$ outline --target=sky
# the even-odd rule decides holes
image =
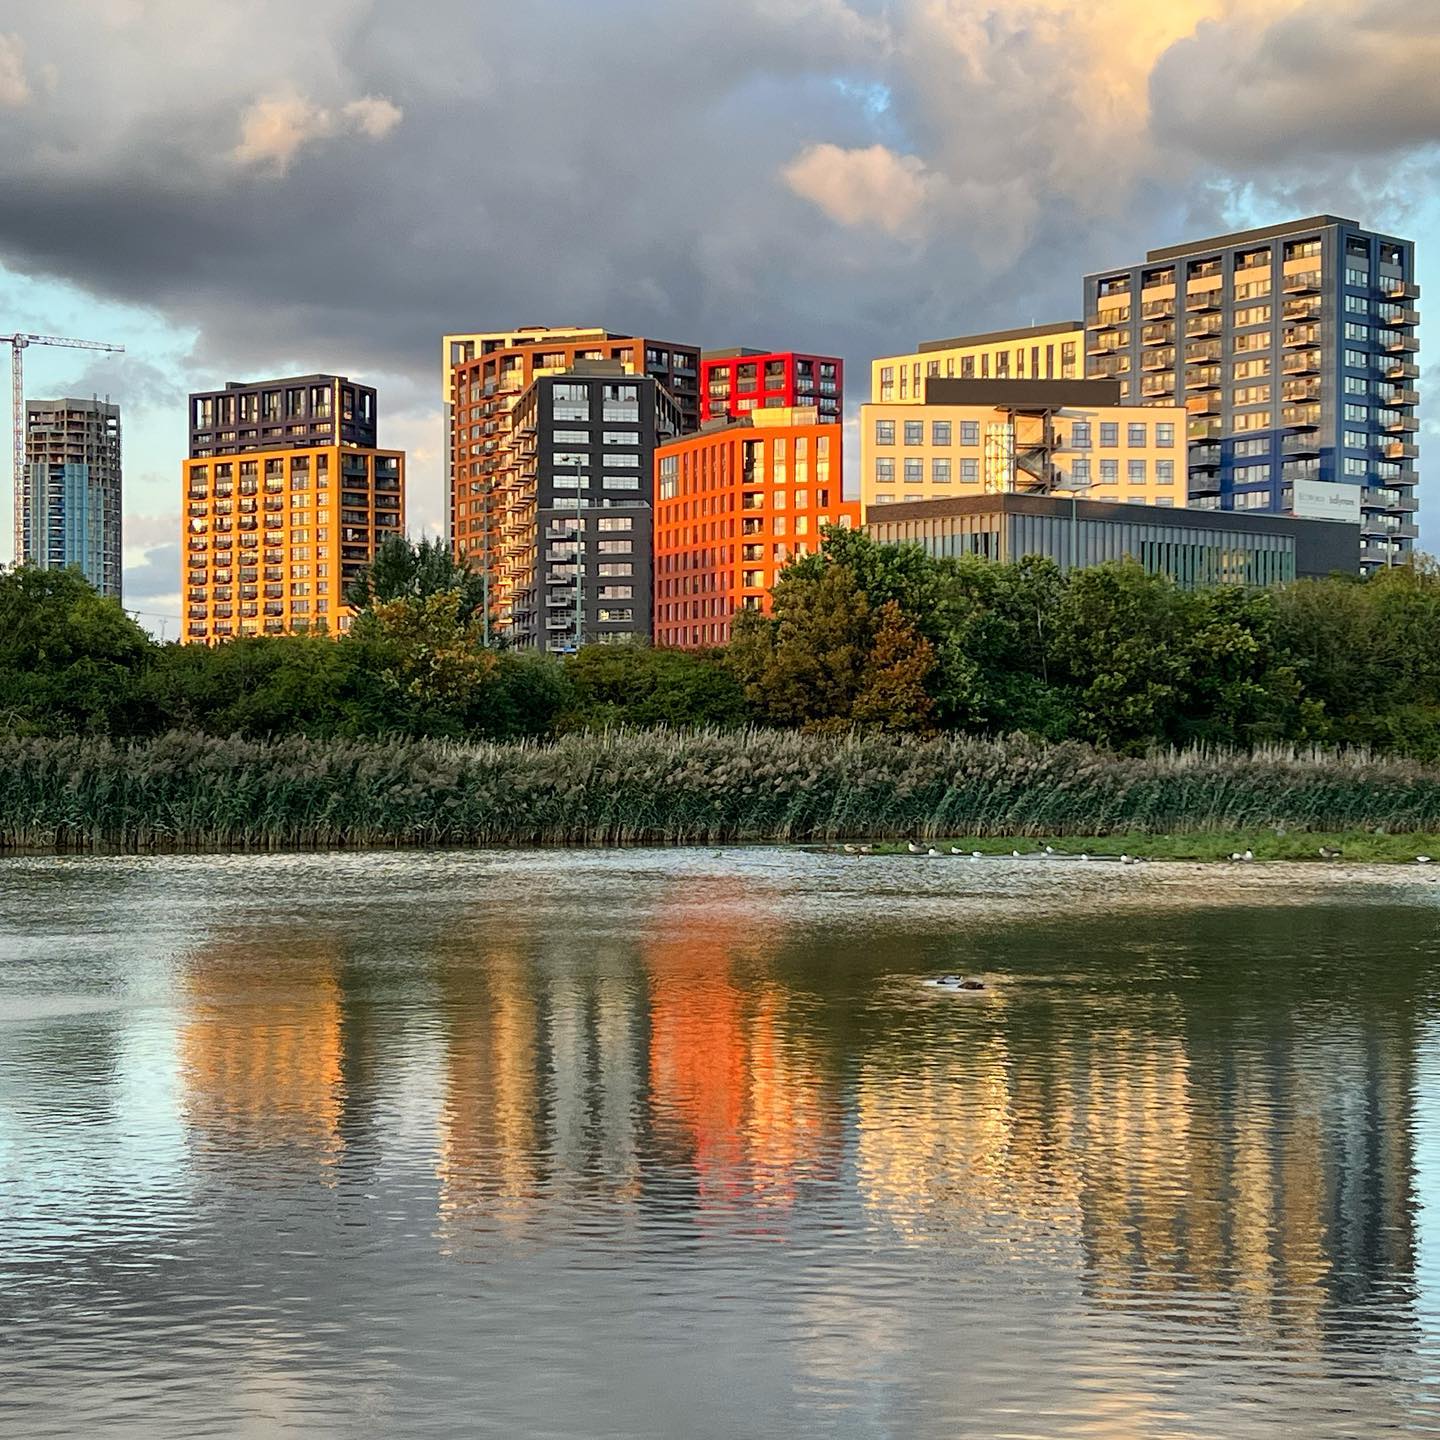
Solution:
[[[304,0],[4,0],[0,23],[0,333],[28,330],[125,344],[124,356],[32,347],[26,357],[28,395],[107,394],[124,408],[126,604],[156,633],[178,633],[179,467],[186,450],[186,392],[263,376],[334,370],[379,387],[380,444],[408,450],[411,532],[439,531],[443,516],[439,338],[445,331],[581,323],[690,343],[806,349],[845,357],[849,408],[864,400],[868,360],[929,338],[1080,316],[1083,273],[1138,259],[1147,248],[1324,211],[1420,241],[1421,311],[1440,290],[1440,253],[1425,243],[1440,214],[1434,183],[1440,136],[1440,9],[1437,0],[677,0]],[[1440,430],[1440,383],[1423,348],[1422,546],[1434,535],[1424,455]]]

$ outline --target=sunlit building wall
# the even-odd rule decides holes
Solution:
[[[1083,342],[1085,332],[1079,321],[1061,321],[1050,324],[923,342],[913,352],[879,358],[871,362],[871,403],[923,403],[925,381],[940,379],[1055,380],[1084,378]]]

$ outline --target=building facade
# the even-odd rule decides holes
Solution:
[[[1322,215],[1150,251],[1143,262],[1098,272],[1085,278],[1086,373],[1119,381],[1135,403],[1184,406],[1188,414],[1192,506],[1285,513],[1296,509],[1296,480],[1357,486],[1361,506],[1361,568],[1369,570],[1408,558],[1416,535],[1417,287],[1412,242],[1362,229],[1355,221]]]
[[[1119,385],[1113,382],[922,379],[923,399],[865,404],[860,409],[861,459],[861,502],[868,514],[871,506],[983,494],[1080,488],[1095,499],[1183,508],[1187,502],[1187,457],[1183,410],[1122,405]]]
[[[1079,321],[1060,321],[1051,324],[924,342],[914,352],[877,359],[871,363],[871,402],[922,403],[925,381],[937,379],[1078,379],[1084,377],[1083,342],[1085,332]]]
[[[249,383],[230,382],[221,390],[190,395],[190,457],[197,458],[317,446],[372,448],[376,445],[376,391],[340,375],[315,374]]]
[[[818,410],[806,408],[768,408],[662,444],[656,455],[654,643],[679,648],[700,648],[727,643],[736,610],[770,608],[770,590],[784,565],[818,546],[825,525],[857,526],[861,507],[842,498],[841,425],[821,422]]]
[[[682,430],[699,428],[699,348],[602,331],[564,332],[543,330],[484,337],[474,356],[453,366],[451,540],[453,550],[486,577],[489,599],[487,624],[504,634],[514,626],[513,597],[516,584],[528,573],[528,560],[519,566],[517,557],[528,554],[531,542],[533,478],[521,460],[529,441],[515,430],[514,410],[535,380],[565,374],[576,365],[609,364],[634,377],[653,380],[663,388]]]
[[[683,420],[667,390],[654,378],[636,374],[619,361],[589,361],[533,380],[513,410],[516,464],[511,491],[516,515],[503,552],[495,560],[495,577],[504,577],[508,638],[520,648],[571,651],[579,645],[631,643],[651,637],[654,459],[658,442],[676,433]]]
[[[77,568],[103,596],[120,599],[122,590],[122,464],[120,411],[118,405],[96,399],[68,398],[50,401],[34,400],[25,402],[26,462],[21,478],[15,551],[17,561],[46,569]]]
[[[820,423],[839,423],[843,416],[843,361],[838,358],[792,352],[770,352],[744,348],[703,352],[701,363],[701,422],[740,417],[756,409],[808,407],[816,410]]]
[[[183,474],[186,621],[182,638],[188,643],[214,643],[240,636],[310,631],[335,634],[348,630],[352,615],[344,600],[345,587],[363,571],[384,539],[404,533],[404,453],[332,445],[253,452],[230,458],[197,458],[184,461]]]
[[[1028,556],[1047,557],[1064,571],[1132,558],[1151,573],[1166,574],[1186,589],[1229,584],[1257,587],[1279,584],[1299,578],[1354,572],[1359,560],[1359,534],[1354,526],[1335,522],[1251,513],[1231,514],[1150,506],[1134,509],[1051,495],[1007,494],[895,505],[866,511],[866,528],[881,544],[918,544],[936,558],[974,555],[998,562],[1013,562]]]

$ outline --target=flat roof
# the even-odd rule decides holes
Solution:
[[[1097,379],[1081,380],[972,379],[929,377],[925,380],[924,405],[989,406],[1000,408],[1058,409],[1071,406],[1117,407],[1123,404],[1122,383],[1118,380]]]
[[[1328,214],[1322,214],[1243,231],[1230,233],[1148,251],[1146,257],[1147,262],[1165,260],[1204,250],[1220,249],[1281,236],[1298,231],[1340,225],[1360,228],[1357,221]]]
[[[976,346],[1030,338],[1036,338],[1084,328],[1080,320],[1063,320],[1040,325],[921,342],[917,348],[917,353]]]
[[[1263,534],[1332,536],[1341,522],[1261,512],[1142,505],[1126,501],[1101,501],[1081,499],[1077,495],[1074,501],[1078,518],[1089,520],[1155,524],[1179,529],[1214,528],[1256,531]],[[1071,512],[1071,491],[1045,494],[1006,492],[932,500],[904,501],[866,506],[865,524],[989,514],[1060,514],[1068,517]],[[1351,526],[1355,533],[1358,547],[1359,526]]]

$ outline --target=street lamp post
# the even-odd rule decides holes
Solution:
[[[1078,567],[1078,527],[1077,504],[1078,494],[1091,488],[1088,480],[1081,482],[1071,477],[1067,477],[1058,488],[1068,491],[1071,500],[1070,513],[1070,535],[1068,572],[1072,572]]]

